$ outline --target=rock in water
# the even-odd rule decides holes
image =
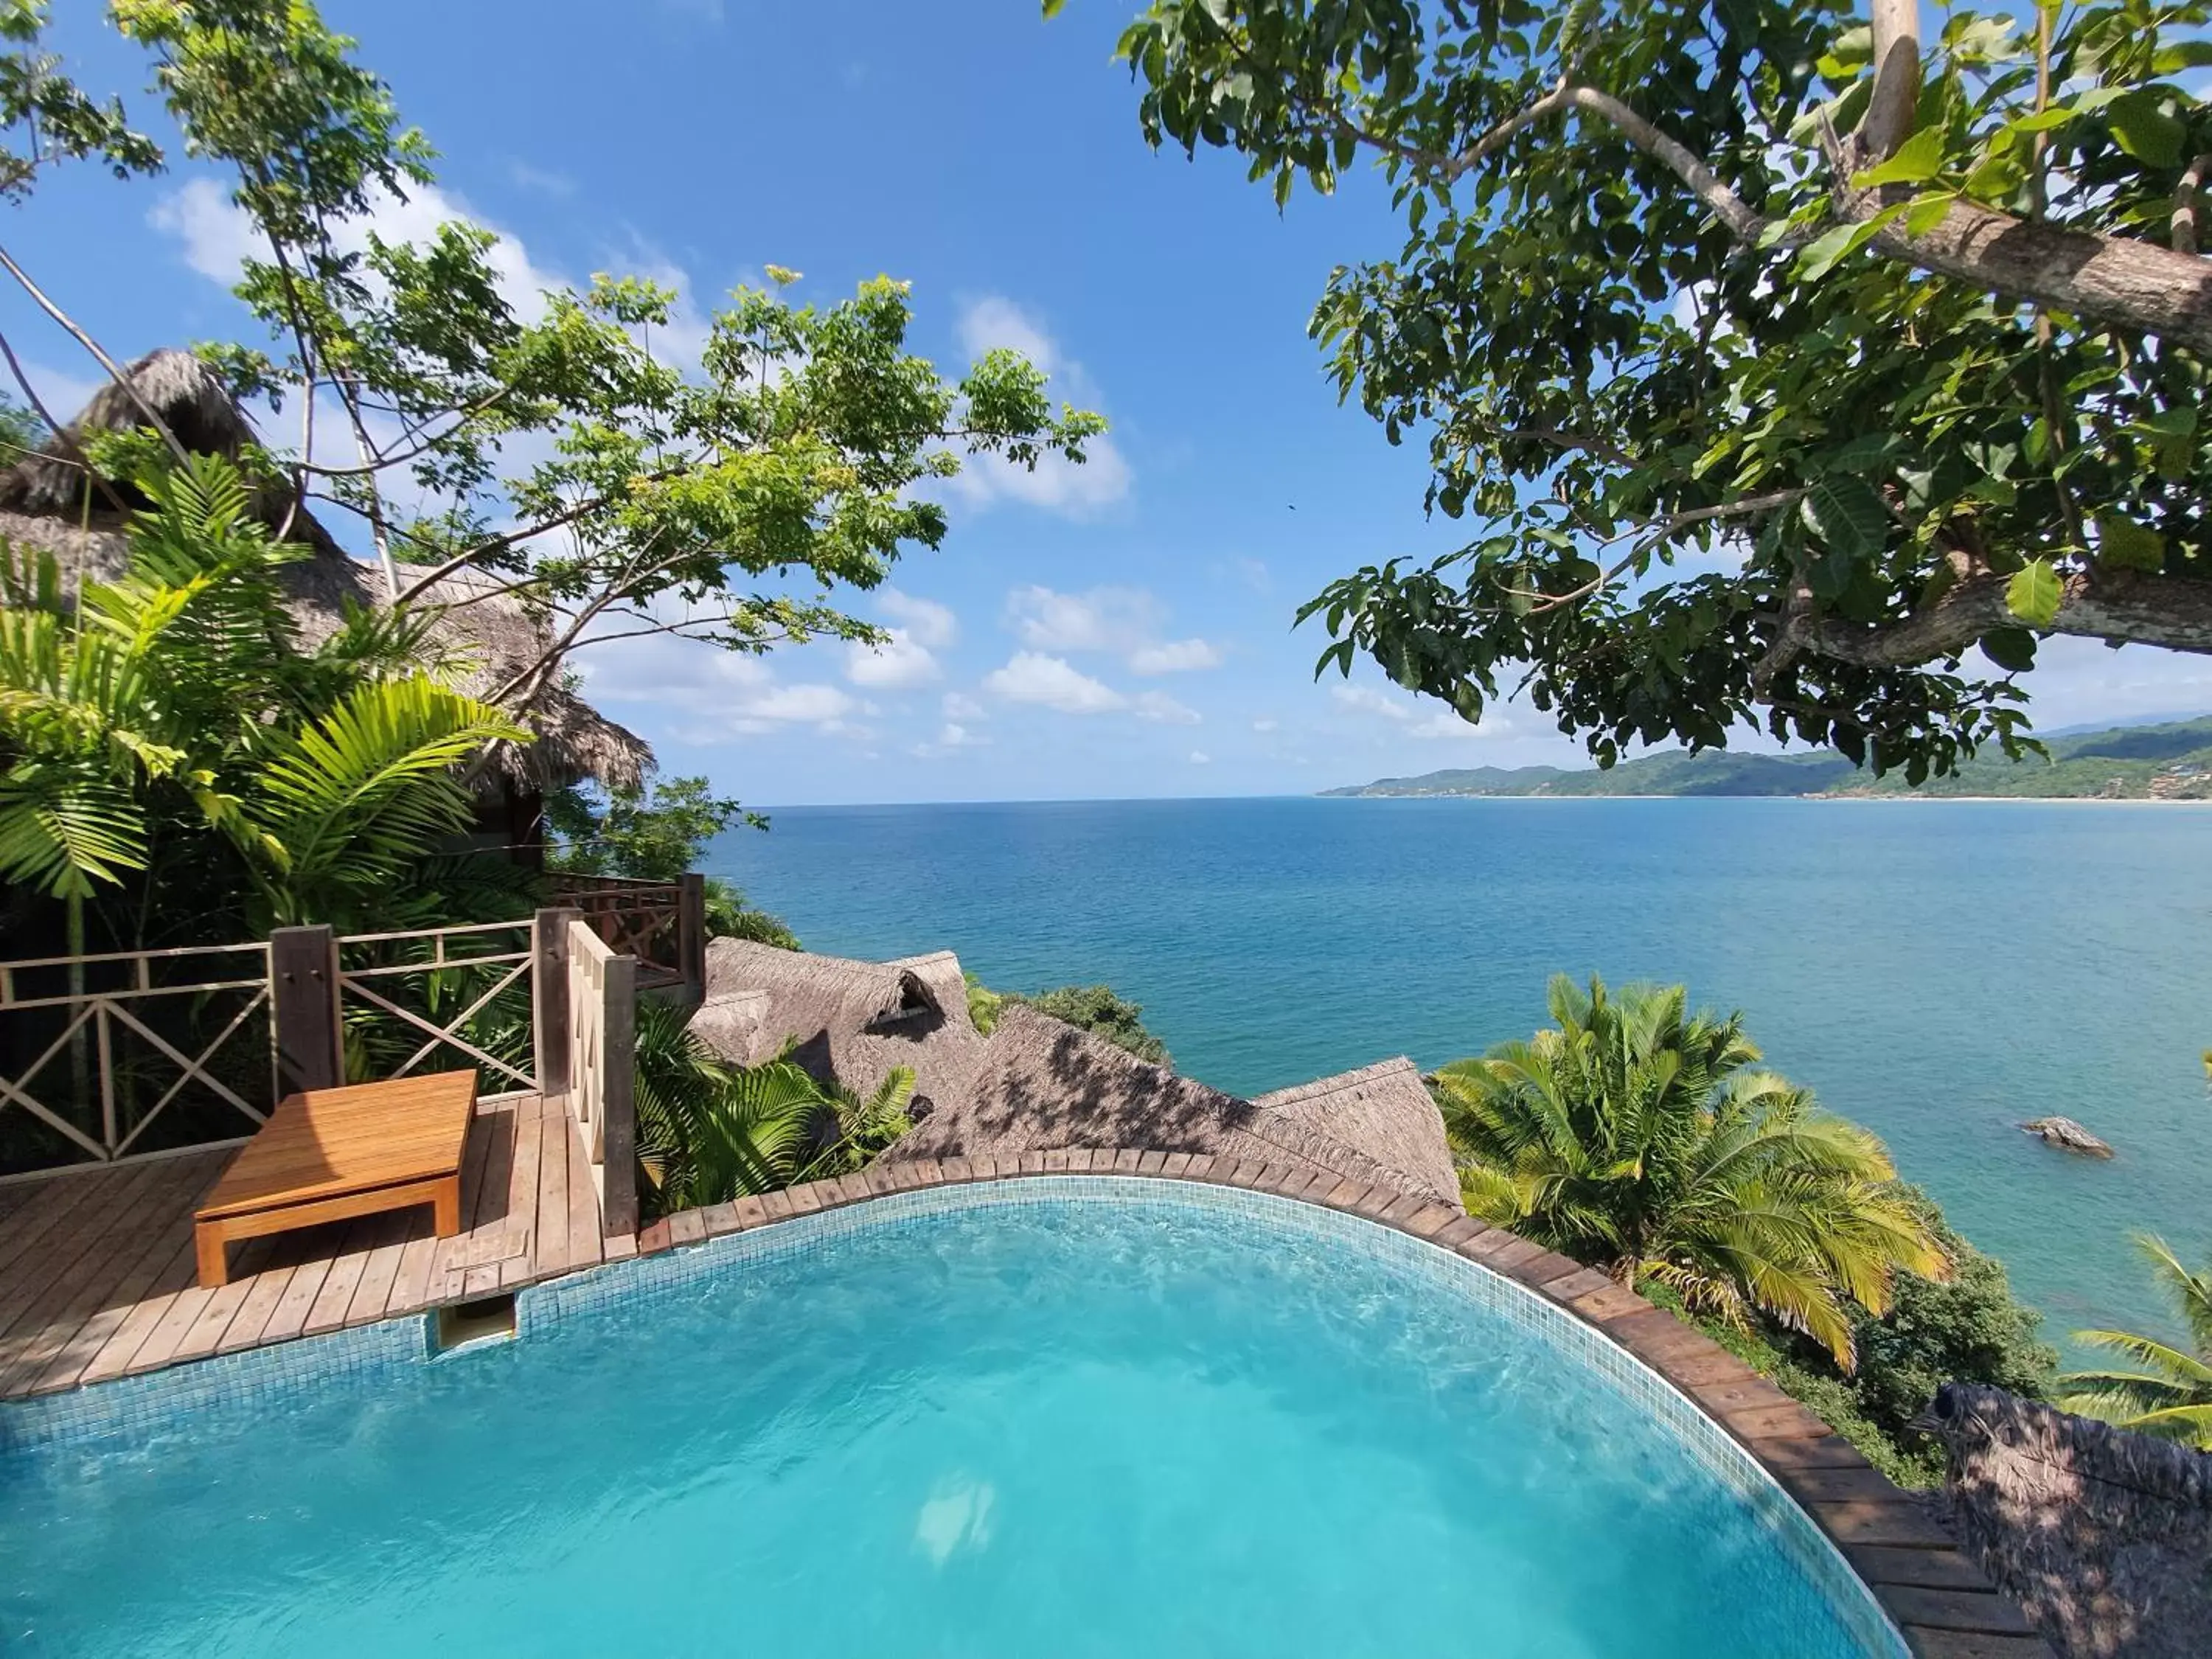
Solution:
[[[2114,1155],[2114,1149],[2107,1143],[2071,1119],[2062,1116],[2048,1116],[2024,1123],[2020,1127],[2026,1132],[2039,1136],[2048,1144],[2063,1150],[2087,1156],[2109,1158]]]

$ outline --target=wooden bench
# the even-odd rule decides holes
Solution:
[[[234,1160],[194,1216],[199,1284],[214,1288],[228,1280],[227,1247],[231,1242],[424,1204],[434,1206],[437,1236],[450,1237],[460,1232],[460,1170],[475,1102],[476,1073],[460,1070],[287,1096]]]

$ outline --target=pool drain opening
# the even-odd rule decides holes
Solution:
[[[517,1332],[516,1297],[512,1292],[440,1307],[435,1311],[434,1335],[435,1352],[444,1354],[486,1343],[512,1340]]]

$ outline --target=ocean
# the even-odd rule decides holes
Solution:
[[[1930,1190],[1957,1228],[2002,1261],[2056,1341],[2084,1325],[2175,1330],[2128,1238],[2158,1231],[2194,1266],[2212,1257],[2212,1109],[2201,1058],[2212,1036],[2212,808],[2178,805],[1761,799],[1249,799],[781,809],[769,832],[731,831],[705,862],[789,922],[810,949],[877,958],[949,947],[989,986],[1013,991],[1103,981],[1137,1002],[1183,1073],[1248,1096],[1402,1053],[1427,1068],[1537,1028],[1550,974],[1686,981],[1697,1005],[1741,1012],[1768,1064],[1885,1138],[1903,1175]],[[2049,1149],[2015,1126],[2052,1112],[2076,1118],[2118,1148],[2109,1163]]]

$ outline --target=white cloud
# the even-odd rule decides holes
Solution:
[[[252,229],[250,220],[213,179],[195,177],[155,204],[149,216],[152,225],[180,239],[186,263],[198,272],[228,287],[239,282],[246,258],[266,258],[269,251]],[[428,244],[441,225],[449,222],[486,223],[459,198],[432,185],[403,198],[380,189],[372,193],[369,213],[337,224],[332,240],[341,252],[365,251],[370,230],[388,243]],[[568,286],[559,275],[535,265],[520,240],[501,231],[501,239],[486,254],[501,295],[522,320],[535,321],[544,313],[544,290]]]
[[[1331,688],[1331,697],[1340,705],[1355,711],[1401,722],[1410,722],[1415,719],[1417,712],[1411,705],[1391,697],[1371,687],[1353,684],[1340,684]]]
[[[792,726],[810,726],[829,732],[858,734],[851,717],[871,710],[840,687],[820,683],[781,681],[762,659],[694,641],[649,636],[586,647],[574,660],[586,679],[586,695],[595,702],[648,706],[666,710],[686,741],[713,742],[734,733],[759,734]]]
[[[881,690],[911,689],[939,678],[942,670],[933,653],[904,629],[893,628],[886,643],[872,646],[855,641],[848,647],[847,678],[854,684]]]
[[[1016,653],[1007,664],[984,678],[984,688],[1007,701],[1048,707],[1064,713],[1085,714],[1106,712],[1127,707],[1127,699],[1107,685],[1076,670],[1062,658],[1025,651]]]
[[[1192,750],[1188,757],[1188,763],[1194,765],[1202,765],[1210,763],[1211,757],[1204,751]]]
[[[1401,727],[1406,735],[1424,739],[1462,739],[1489,738],[1505,735],[1513,729],[1510,721],[1500,716],[1487,716],[1479,726],[1468,724],[1449,708],[1431,700],[1413,700],[1394,696],[1370,686],[1355,684],[1340,684],[1331,688],[1331,696],[1340,706],[1358,713],[1386,720]]]
[[[1057,453],[1042,457],[1033,469],[1000,458],[979,457],[966,460],[960,474],[948,482],[953,494],[977,507],[1002,498],[1071,516],[1083,516],[1124,499],[1132,485],[1132,470],[1109,434],[1090,440],[1084,447],[1086,460],[1080,465]],[[997,348],[1013,349],[1064,386],[1053,389],[1079,405],[1096,406],[1101,400],[1081,365],[1065,357],[1051,335],[1036,319],[1008,299],[988,295],[969,305],[960,319],[959,331],[963,351],[974,357]]]
[[[1418,738],[1449,740],[1495,738],[1509,735],[1514,729],[1513,723],[1504,717],[1486,714],[1478,725],[1468,723],[1447,708],[1421,719],[1408,727],[1409,734]]]
[[[877,597],[877,608],[920,645],[939,650],[952,644],[957,635],[957,623],[955,613],[944,604],[906,593],[896,588],[885,588]]]
[[[1253,720],[1251,728],[1255,732],[1265,734],[1275,732],[1279,727],[1279,722],[1273,718],[1264,717]]]
[[[1009,300],[1000,296],[987,296],[969,304],[957,324],[963,349],[971,357],[978,357],[994,349],[1008,349],[1018,352],[1048,376],[1071,366],[1063,363],[1055,341],[1033,316]]]
[[[1141,675],[1158,675],[1218,667],[1223,659],[1219,648],[1200,637],[1143,646],[1133,652],[1128,661],[1132,671]]]
[[[1011,591],[1006,602],[1006,620],[1024,645],[1047,651],[1133,652],[1145,647],[1157,633],[1164,611],[1156,597],[1141,588],[1100,586],[1079,594],[1060,592],[1032,584]]]
[[[942,698],[941,711],[949,721],[973,721],[986,719],[988,712],[981,702],[967,694],[957,691],[949,691]]]
[[[1180,725],[1199,725],[1203,717],[1196,711],[1162,692],[1147,690],[1136,699],[1134,708],[1139,718],[1160,723]]]
[[[576,181],[567,174],[535,167],[517,158],[510,162],[507,170],[510,179],[520,187],[537,193],[563,198],[572,196],[577,188]]]
[[[978,745],[988,740],[970,733],[966,727],[956,722],[948,722],[941,728],[938,740],[939,745],[948,749]]]

